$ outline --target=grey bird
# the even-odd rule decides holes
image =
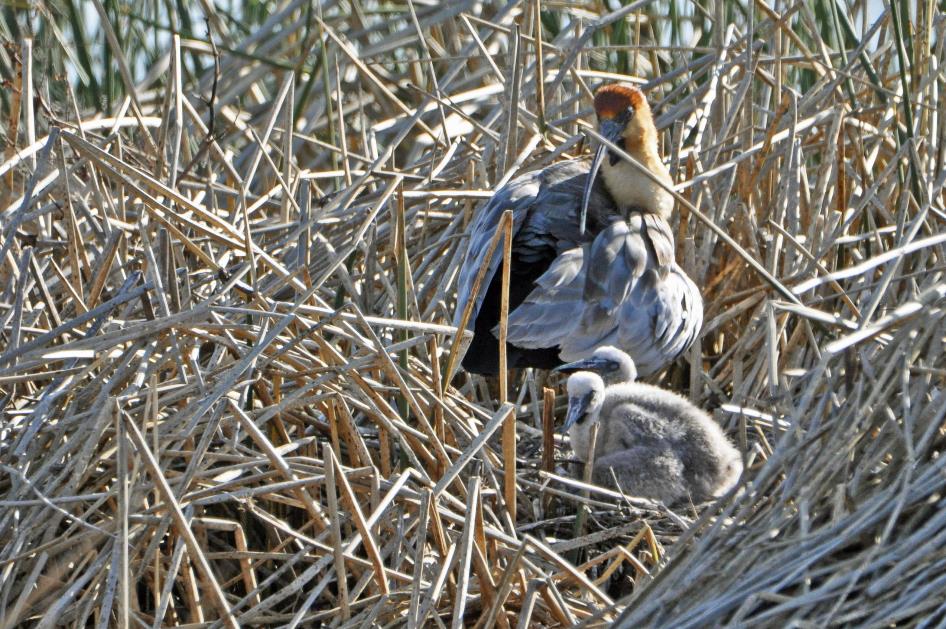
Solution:
[[[637,377],[637,371],[635,363],[627,353],[613,346],[604,346],[596,348],[589,358],[557,366],[553,371],[568,373],[583,371],[588,371],[598,374],[607,386],[620,383],[636,381]]]
[[[564,430],[568,430],[572,448],[579,459],[587,463],[590,458],[592,427],[598,425],[592,473],[595,483],[613,486],[615,477],[621,490],[630,495],[658,500],[670,505],[688,500],[698,504],[723,494],[737,483],[743,468],[740,454],[726,437],[722,430],[706,413],[675,393],[643,383],[627,382],[606,387],[601,377],[594,372],[576,372],[567,379],[569,403]]]
[[[454,324],[459,325],[477,275],[486,258],[491,241],[505,209],[513,212],[513,236],[507,346],[507,366],[550,369],[564,362],[586,358],[600,345],[615,345],[632,356],[642,377],[657,372],[693,345],[702,324],[703,306],[698,289],[675,262],[673,234],[667,222],[674,202],[667,191],[602,145],[591,162],[571,160],[520,176],[499,190],[479,212],[472,225],[465,263],[459,277],[458,300]],[[670,185],[671,179],[657,151],[657,134],[646,99],[636,87],[609,84],[596,92],[595,103],[599,133],[625,150],[658,179]],[[497,252],[489,261],[482,287],[473,304],[468,326],[475,334],[462,363],[468,372],[486,374],[498,372],[498,329],[501,288],[501,255]]]

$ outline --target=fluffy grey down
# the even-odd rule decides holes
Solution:
[[[630,495],[659,500],[670,505],[688,500],[699,503],[721,495],[735,485],[743,469],[741,455],[725,436],[721,428],[706,413],[675,393],[647,384],[627,382],[606,387],[600,376],[590,372],[578,372],[568,378],[569,405],[583,398],[589,401],[585,413],[569,430],[572,448],[583,463],[588,461],[592,425],[598,424],[594,461],[593,478],[597,484],[613,486],[615,476],[622,491]]]

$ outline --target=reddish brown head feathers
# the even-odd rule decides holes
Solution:
[[[595,110],[599,120],[611,119],[625,112],[628,108],[632,108],[636,111],[647,106],[645,97],[641,91],[635,87],[622,84],[610,84],[602,87],[595,93],[594,104]]]

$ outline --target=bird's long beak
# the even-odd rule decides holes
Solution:
[[[584,395],[577,397],[570,397],[565,423],[562,427],[563,432],[567,431],[584,416],[591,403],[593,393],[589,392]]]
[[[613,361],[604,358],[590,357],[585,359],[561,365],[551,371],[556,372],[571,373],[579,371],[589,371],[597,373],[601,373],[611,371],[614,367]]]
[[[595,153],[589,173],[586,179],[585,186],[583,192],[580,219],[580,234],[584,235],[586,227],[588,209],[595,180],[601,165],[606,155],[608,149],[606,145],[600,144]],[[615,144],[619,142],[624,129],[622,124],[614,120],[602,120],[598,126],[598,132],[603,136]]]

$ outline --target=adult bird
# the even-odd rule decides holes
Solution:
[[[687,500],[700,503],[723,494],[736,484],[743,469],[741,456],[712,418],[684,398],[667,390],[643,383],[629,382],[607,386],[597,373],[583,371],[572,374],[567,381],[569,403],[564,430],[568,431],[572,447],[577,457],[586,463],[590,460],[593,426],[598,425],[594,451],[592,477],[597,484],[613,485],[614,478],[622,491],[631,495],[658,500],[670,505]]]
[[[675,262],[673,234],[667,222],[673,207],[673,197],[660,185],[602,144],[591,161],[569,160],[517,177],[498,191],[479,212],[472,226],[465,264],[460,273],[455,325],[459,325],[481,265],[487,264],[482,288],[472,305],[468,327],[475,333],[462,364],[469,372],[487,375],[498,373],[498,330],[501,290],[501,255],[495,253],[487,263],[488,248],[505,209],[513,212],[507,351],[507,366],[550,369],[564,362],[586,358],[599,345],[612,344],[631,354],[642,377],[659,371],[692,345],[702,324],[702,302],[698,289]],[[670,186],[671,178],[658,153],[657,134],[648,103],[639,89],[628,85],[613,84],[602,87],[595,94],[594,105],[600,134],[627,152],[659,181]]]

